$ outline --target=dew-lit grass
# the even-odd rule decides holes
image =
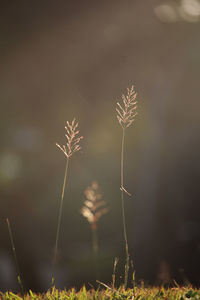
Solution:
[[[19,294],[15,294],[11,292],[1,293],[1,300],[14,299],[18,300],[20,299],[25,299],[29,300],[34,299],[47,299],[51,300],[55,299],[60,300],[85,300],[89,299],[94,300],[101,300],[114,299],[118,300],[123,299],[131,300],[135,299],[139,300],[146,299],[171,299],[173,300],[200,299],[200,289],[196,289],[191,287],[179,287],[172,288],[154,287],[152,288],[136,287],[133,289],[123,289],[125,288],[113,289],[108,287],[107,289],[91,289],[87,290],[84,286],[78,291],[73,288],[69,290],[58,290],[53,288],[45,293],[41,294],[36,294],[31,291],[23,296],[24,298]]]

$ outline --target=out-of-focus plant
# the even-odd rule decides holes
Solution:
[[[79,132],[77,129],[79,124],[75,122],[75,118],[71,123],[71,125],[67,120],[65,128],[66,132],[65,136],[67,140],[67,141],[66,145],[60,146],[60,145],[56,143],[57,147],[63,152],[66,157],[66,164],[64,178],[60,202],[58,218],[55,245],[53,262],[52,281],[52,286],[54,283],[54,269],[57,257],[58,248],[58,244],[60,229],[62,213],[63,206],[63,202],[66,184],[68,169],[69,165],[69,161],[73,154],[81,149],[80,145],[79,144],[81,140],[84,137],[80,136],[79,137]]]
[[[136,97],[137,95],[134,89],[134,86],[131,86],[131,88],[127,88],[127,92],[125,96],[123,93],[122,97],[123,105],[118,102],[117,103],[117,109],[116,107],[117,114],[117,118],[122,129],[122,133],[121,154],[121,188],[120,186],[121,194],[122,210],[123,228],[125,244],[126,255],[125,272],[124,285],[126,289],[127,286],[129,270],[129,253],[127,236],[126,223],[125,213],[124,200],[124,193],[129,194],[127,195],[131,196],[131,194],[127,192],[127,191],[124,186],[124,153],[125,133],[126,129],[133,123],[137,114],[136,110],[137,108],[137,104]]]
[[[98,183],[95,181],[89,186],[88,186],[84,192],[85,198],[84,204],[81,210],[81,214],[86,218],[91,226],[92,234],[93,254],[94,252],[95,263],[96,267],[97,275],[99,275],[98,266],[98,253],[99,247],[98,243],[97,226],[98,221],[102,216],[103,215],[108,212],[105,201],[102,200],[102,195],[100,191]]]

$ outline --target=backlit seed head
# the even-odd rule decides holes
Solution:
[[[137,108],[137,104],[136,97],[137,95],[134,89],[134,86],[131,86],[131,88],[127,88],[127,93],[125,96],[123,93],[122,98],[123,104],[121,105],[118,101],[117,104],[117,109],[116,107],[117,114],[117,118],[120,124],[123,129],[128,128],[134,121],[137,114],[136,110]]]
[[[94,181],[90,186],[86,188],[85,192],[84,192],[86,200],[85,199],[84,204],[81,210],[81,214],[85,217],[92,226],[92,228],[95,228],[96,230],[96,224],[101,216],[109,211],[108,210],[105,206],[106,205],[105,201],[102,201],[102,195],[100,192],[99,188],[98,183]]]
[[[73,154],[74,153],[80,150],[81,148],[79,144],[80,140],[84,137],[82,136],[77,136],[79,135],[79,131],[77,129],[78,125],[78,121],[76,124],[75,121],[75,117],[71,123],[71,124],[67,121],[65,126],[66,134],[65,134],[67,141],[66,145],[60,146],[60,145],[56,143],[57,147],[64,153],[67,158],[71,157]]]

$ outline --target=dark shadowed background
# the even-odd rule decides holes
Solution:
[[[80,213],[84,198],[84,190],[94,180],[98,181],[104,198],[110,210],[99,222],[98,229],[100,244],[99,254],[101,281],[109,283],[111,279],[114,257],[120,257],[116,275],[118,282],[123,274],[125,255],[122,225],[120,190],[120,161],[121,129],[116,119],[115,106],[127,88],[134,84],[138,95],[138,116],[134,124],[127,130],[125,150],[125,186],[132,195],[125,200],[129,246],[135,269],[137,282],[143,279],[146,284],[158,284],[175,280],[180,284],[189,282],[198,285],[200,281],[200,200],[199,167],[200,139],[199,135],[200,91],[200,0],[160,1],[156,0],[90,1],[31,1],[1,1],[0,6],[0,197],[0,290],[12,289],[18,290],[15,267],[5,218],[9,217],[13,232],[20,267],[25,287],[41,292],[50,286],[51,263],[55,238],[59,203],[65,167],[65,158],[54,143],[65,143],[64,132],[65,121],[75,118],[79,121],[80,132],[84,137],[81,151],[75,154],[70,161],[69,177],[65,197],[59,248],[59,258],[56,270],[56,286],[61,288],[74,286],[79,287],[84,283],[95,284],[95,275],[93,262],[90,226]]]

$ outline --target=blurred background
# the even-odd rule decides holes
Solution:
[[[18,290],[15,266],[5,219],[9,218],[12,227],[19,264],[25,288],[43,292],[50,287],[51,275],[51,264],[55,240],[59,203],[65,167],[65,157],[55,145],[65,143],[65,122],[75,117],[79,122],[79,129],[84,138],[81,151],[75,154],[70,161],[69,175],[65,197],[59,244],[59,255],[56,270],[56,286],[62,288],[79,287],[84,284],[95,284],[96,277],[92,255],[91,229],[87,221],[80,213],[84,198],[84,190],[94,179],[98,182],[104,199],[110,211],[98,221],[100,280],[106,283],[111,281],[114,259],[119,258],[116,274],[117,281],[121,283],[124,272],[125,254],[122,225],[120,188],[120,152],[122,131],[116,118],[115,108],[126,88],[134,84],[138,95],[138,115],[134,124],[127,129],[125,145],[125,186],[133,197],[126,197],[125,204],[130,255],[136,272],[136,281],[148,284],[176,283],[200,285],[200,207],[199,161],[200,145],[199,131],[200,57],[200,0],[169,0],[96,1],[0,1],[0,130],[1,134],[0,151],[0,290]]]

